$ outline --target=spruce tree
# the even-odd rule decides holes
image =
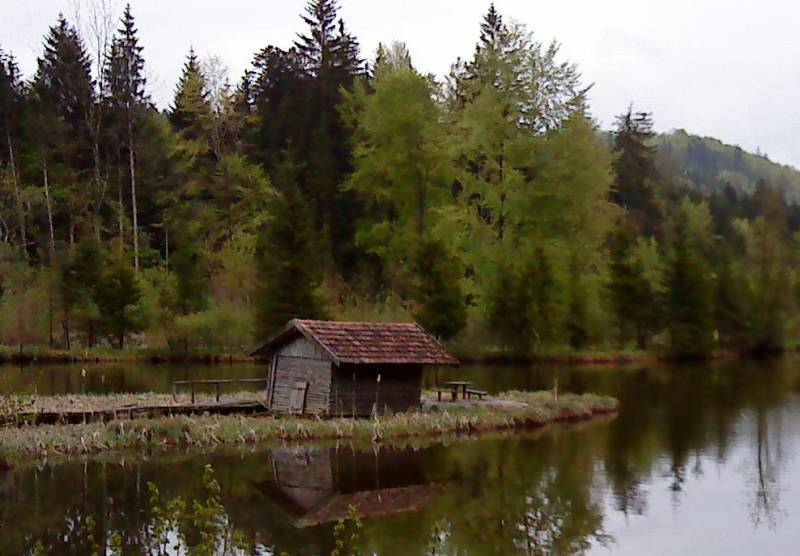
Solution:
[[[415,284],[413,294],[416,307],[413,316],[418,323],[438,337],[446,340],[452,338],[466,326],[466,309],[460,283],[463,273],[457,260],[450,255],[442,242],[426,237],[419,244],[414,260]]]
[[[634,338],[639,349],[646,349],[649,339],[658,329],[661,323],[661,307],[660,291],[647,276],[647,270],[640,254],[637,250],[638,244],[635,231],[622,226],[613,235],[610,242],[610,272],[609,293],[619,328],[621,341]]]
[[[97,293],[106,261],[106,255],[101,245],[91,233],[85,233],[78,243],[74,252],[68,252],[63,255],[60,267],[60,296],[63,307],[65,340],[67,349],[71,349],[71,322],[78,323],[89,347],[95,344],[99,314]]]
[[[281,165],[279,176],[280,194],[275,197],[270,207],[270,218],[259,235],[257,247],[257,290],[254,295],[257,318],[256,328],[259,335],[267,335],[293,318],[313,318],[325,316],[325,310],[318,290],[321,284],[320,254],[315,244],[312,222],[308,208],[300,192],[293,182],[298,170],[287,155],[288,160]]]
[[[653,142],[655,136],[651,114],[644,112],[634,112],[630,106],[626,113],[617,117],[614,135],[614,150],[617,156],[613,164],[615,178],[611,195],[612,201],[625,209],[632,221],[642,233],[651,235],[660,233],[662,229],[660,211],[656,199],[655,188],[659,178],[656,162],[656,148]]]
[[[494,3],[491,3],[488,11],[484,16],[483,20],[480,27],[480,42],[485,46],[497,45],[503,32],[504,32],[504,26],[502,17],[496,9]]]
[[[487,289],[485,303],[487,310],[487,320],[492,334],[499,343],[502,349],[515,355],[527,355],[531,348],[534,324],[530,289],[523,286],[524,281],[514,267],[509,261],[501,260],[495,266],[491,281]]]
[[[200,67],[199,61],[194,50],[190,49],[179,79],[172,106],[169,113],[169,120],[175,130],[179,132],[184,140],[193,141],[206,138],[211,121],[211,108],[205,80]]]
[[[341,90],[351,88],[356,77],[364,74],[364,61],[360,58],[358,41],[347,30],[343,21],[337,21],[338,6],[336,0],[310,0],[302,17],[309,30],[304,34],[299,34],[295,47],[310,81],[307,113],[309,118],[308,150],[303,154],[307,197],[316,213],[316,224],[340,270],[347,271],[353,266],[352,237],[355,231],[353,222],[360,209],[351,191],[341,191],[339,186],[350,169],[349,131],[342,121],[338,108],[341,98]]]
[[[99,308],[101,330],[115,340],[119,349],[123,349],[125,344],[125,337],[131,333],[141,331],[146,324],[138,310],[138,306],[142,298],[142,293],[137,282],[136,272],[124,258],[118,258],[105,268],[97,284],[96,295],[97,304]]]
[[[0,172],[4,167],[8,175],[7,183],[11,186],[11,195],[4,195],[4,198],[13,199],[13,208],[19,239],[19,246],[26,258],[28,253],[27,222],[27,213],[23,198],[23,187],[20,173],[19,146],[23,123],[23,114],[25,98],[24,88],[17,64],[13,56],[0,49]]]
[[[670,336],[670,352],[673,357],[696,359],[709,357],[714,346],[714,286],[712,273],[706,257],[708,226],[711,219],[705,204],[695,205],[689,199],[685,199],[677,209],[670,226],[670,239],[666,273],[666,318]]]
[[[171,268],[177,280],[176,297],[177,311],[181,314],[186,314],[203,310],[208,307],[209,283],[207,262],[202,255],[202,245],[196,240],[191,232],[182,231],[178,235],[176,243],[177,247],[171,259]]]
[[[149,102],[145,87],[143,48],[139,45],[138,34],[130,4],[127,4],[117,34],[112,42],[104,75],[106,98],[114,123],[115,133],[126,152],[117,152],[120,164],[126,163],[131,202],[133,237],[134,270],[139,271],[139,209],[137,197],[136,163],[136,140],[142,114]]]
[[[94,173],[93,139],[91,121],[94,100],[94,87],[91,76],[91,63],[80,36],[62,15],[46,36],[44,52],[39,59],[32,86],[35,99],[35,130],[39,165],[44,176],[48,206],[49,219],[64,222],[68,228],[69,245],[74,244],[77,229],[84,212],[95,197],[90,187]]]

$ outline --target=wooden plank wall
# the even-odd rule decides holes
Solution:
[[[270,458],[272,463],[273,479],[276,485],[293,504],[304,513],[314,508],[333,493],[333,483],[330,451],[310,448],[301,446],[277,448],[270,451]]]
[[[372,412],[373,406],[377,405],[378,414],[388,414],[415,409],[419,406],[421,394],[422,365],[343,365],[333,368],[333,378],[330,390],[330,414],[337,416],[369,416]],[[380,373],[382,382],[377,383],[377,378]]]
[[[305,413],[314,414],[322,414],[327,412],[329,405],[329,398],[331,382],[331,363],[317,347],[304,337],[297,339],[280,349],[275,356],[274,374],[272,385],[271,410],[280,413],[288,413],[290,409],[290,401],[292,388],[296,382],[305,381],[309,383],[306,395]]]

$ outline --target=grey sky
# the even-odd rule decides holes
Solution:
[[[592,112],[605,128],[632,102],[639,108],[653,112],[658,130],[683,128],[693,133],[714,136],[752,151],[759,147],[773,159],[800,167],[800,145],[794,140],[800,117],[796,102],[800,95],[800,38],[799,34],[800,4],[793,0],[673,0],[669,3],[634,0],[496,0],[497,9],[506,17],[523,22],[543,40],[559,39],[564,57],[579,64],[586,82],[594,83],[591,99]],[[303,27],[299,17],[306,0],[131,0],[152,81],[150,91],[160,107],[168,104],[187,50],[192,44],[201,56],[219,55],[229,67],[232,79],[236,82],[256,51],[269,43],[287,47]],[[361,42],[363,53],[371,58],[379,41],[402,40],[408,45],[417,68],[443,75],[457,56],[470,56],[477,38],[479,22],[490,0],[340,0],[342,17]],[[72,0],[6,0],[0,25],[0,47],[15,53],[25,74],[32,74],[44,34],[61,10],[69,17],[74,11]]]

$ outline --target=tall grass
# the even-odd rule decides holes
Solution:
[[[263,416],[184,416],[98,422],[76,425],[29,425],[0,428],[0,454],[8,459],[20,457],[44,458],[127,450],[165,450],[181,448],[255,444],[270,441],[301,441],[346,439],[369,442],[416,437],[431,437],[448,434],[464,435],[486,431],[536,427],[555,421],[588,419],[594,415],[616,411],[618,403],[615,399],[591,394],[579,395],[565,394],[554,400],[550,392],[529,393],[510,392],[499,395],[495,399],[523,402],[508,408],[481,406],[430,413],[410,412],[383,418],[364,419],[336,418],[331,419]]]

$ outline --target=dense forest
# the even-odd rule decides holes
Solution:
[[[262,48],[243,77],[232,79],[221,59],[189,51],[170,107],[159,111],[148,96],[147,59],[130,5],[122,15],[94,14],[90,28],[81,30],[61,15],[49,30],[34,75],[21,76],[12,54],[0,50],[0,343],[64,348],[145,346],[178,349],[242,349],[294,316],[363,319],[414,319],[462,350],[532,354],[566,346],[577,349],[655,348],[678,357],[706,357],[718,348],[762,353],[782,349],[795,333],[793,316],[800,291],[797,280],[800,179],[797,172],[731,146],[681,133],[655,135],[651,114],[627,108],[609,133],[601,131],[590,113],[587,87],[576,64],[563,60],[557,43],[543,44],[523,24],[505,19],[491,5],[479,26],[474,53],[456,61],[445,78],[420,73],[403,43],[384,44],[369,58],[338,15],[336,0],[311,0],[301,16],[294,44]]]

